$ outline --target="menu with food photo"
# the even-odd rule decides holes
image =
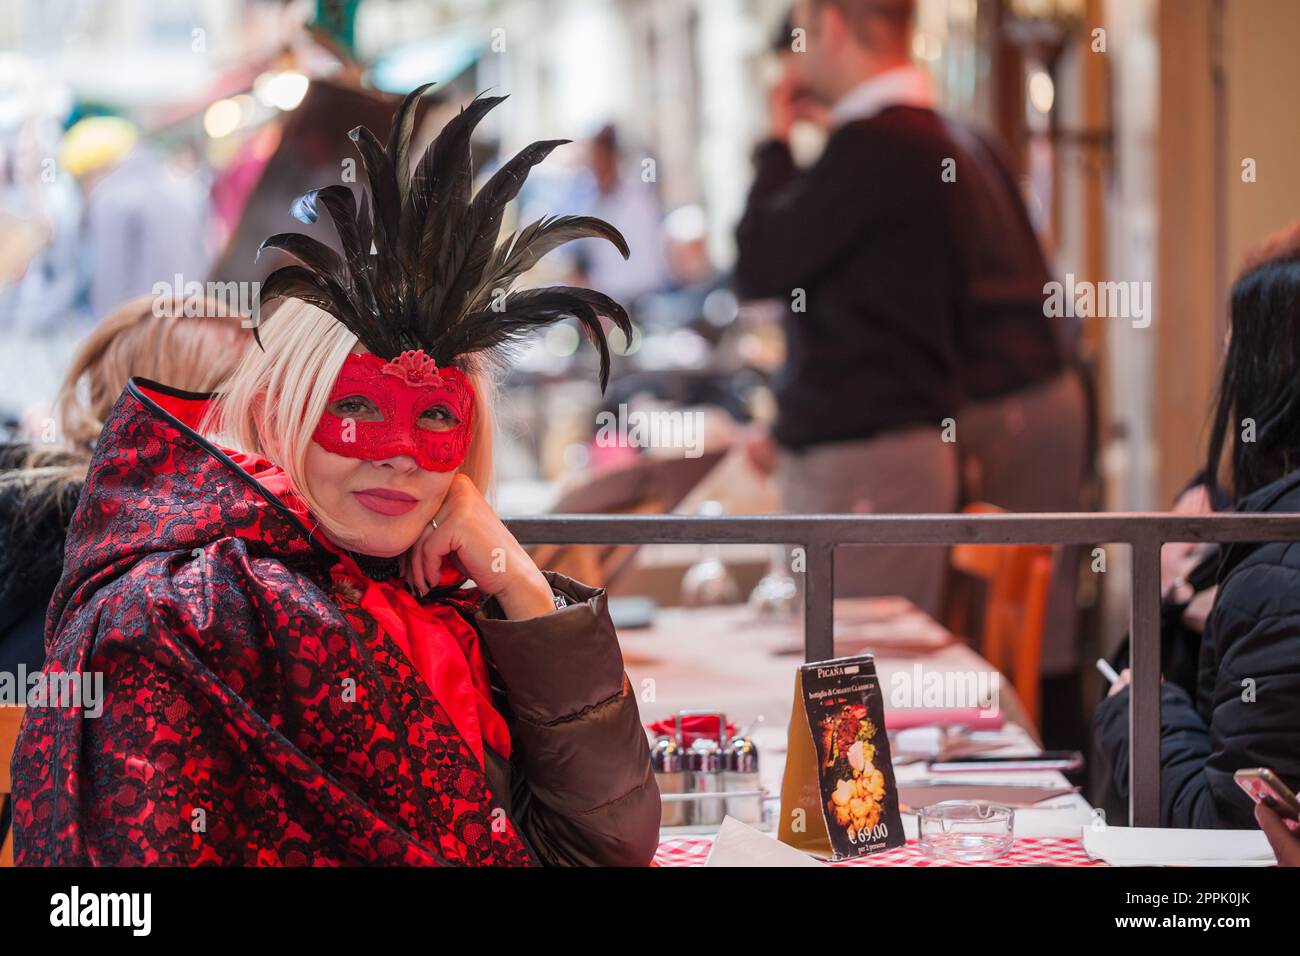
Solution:
[[[839,859],[863,855],[904,845],[905,840],[884,718],[883,698],[872,655],[864,655],[802,665],[798,670],[781,803],[780,840],[807,852]]]

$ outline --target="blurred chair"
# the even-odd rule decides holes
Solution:
[[[11,804],[12,784],[10,772],[10,762],[16,746],[19,731],[25,711],[23,706],[0,706],[0,807]],[[14,866],[13,831],[11,819],[9,829],[3,836],[3,841],[0,845],[0,867],[10,867]]]
[[[712,451],[695,458],[646,459],[625,467],[600,473],[565,493],[551,510],[551,514],[589,514],[622,515],[670,513],[723,457],[723,451]],[[630,565],[639,545],[543,545],[530,547],[530,555],[538,566],[567,575],[595,587],[608,588]]]
[[[1036,729],[1041,711],[1040,690],[1042,649],[1048,597],[1052,578],[1054,546],[1044,545],[992,545],[962,544],[950,548],[951,581],[944,623],[950,632],[972,639],[983,656],[1011,682]],[[984,503],[972,503],[962,510],[968,514],[1003,513],[1003,509]],[[979,584],[982,595],[976,595],[971,583]],[[978,613],[978,597],[982,597],[982,618]],[[978,617],[979,629],[972,627]]]

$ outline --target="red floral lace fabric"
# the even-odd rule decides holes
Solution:
[[[332,575],[338,557],[314,541],[290,509],[226,456],[163,411],[154,396],[168,392],[135,380],[118,401],[98,445],[85,491],[68,533],[66,565],[47,619],[47,669],[103,676],[102,714],[96,717],[75,706],[29,707],[12,763],[16,862],[20,865],[226,864],[231,865],[466,864],[528,865],[536,862],[490,789],[478,758],[407,656],[369,614],[334,590]]]

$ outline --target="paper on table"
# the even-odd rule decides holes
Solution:
[[[918,612],[918,616],[876,623],[841,626],[840,622],[835,623],[833,641],[835,656],[854,656],[864,653],[888,654],[894,656],[918,656],[933,653],[955,642],[954,636],[932,620]],[[801,639],[797,641],[783,642],[770,651],[777,656],[803,655],[806,647]]]
[[[1266,866],[1275,864],[1275,857],[1261,830],[1214,830],[1146,828],[1107,826],[1101,829],[1083,828],[1084,846],[1090,857],[1099,858],[1114,866],[1162,865],[1171,866]]]
[[[920,726],[963,727],[974,731],[987,732],[999,730],[1004,726],[1005,716],[1000,710],[971,707],[960,708],[928,707],[900,707],[886,706],[885,721],[887,729],[891,731],[904,730]]]
[[[712,844],[705,867],[782,867],[821,866],[825,865],[812,857],[730,816],[726,816]]]
[[[899,784],[899,800],[912,811],[943,801],[958,800],[980,800],[1017,808],[1028,808],[1054,798],[1075,792],[1075,788],[1068,786],[1062,787],[976,784],[963,782],[956,782],[949,784]]]
[[[901,728],[890,733],[891,749],[898,764],[900,756],[934,758],[988,754],[1002,756],[1033,756],[1041,753],[1041,748],[1029,736],[1023,728],[1015,724],[1004,724],[1000,729],[985,731],[969,731],[965,728],[949,728],[932,725]]]

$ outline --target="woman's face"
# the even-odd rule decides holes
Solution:
[[[306,456],[306,482],[324,510],[362,539],[348,548],[375,556],[395,557],[410,549],[441,506],[467,449],[473,397],[459,372],[443,371],[446,381],[435,384],[425,381],[406,382],[378,370],[385,364],[356,347],[335,384]]]
[[[402,455],[371,461],[333,454],[314,441],[309,444],[306,460],[307,481],[321,506],[351,530],[362,535],[362,544],[350,547],[362,553],[382,557],[396,557],[409,549],[438,511],[457,471],[438,472],[420,468],[412,456]]]

